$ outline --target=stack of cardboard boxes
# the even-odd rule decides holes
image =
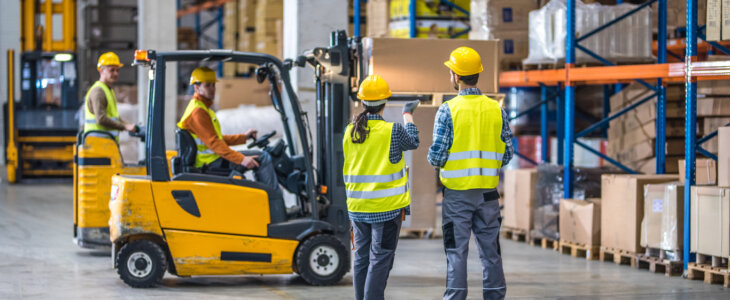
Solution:
[[[697,117],[698,121],[701,125],[702,135],[708,135],[716,131],[721,127],[730,124],[730,81],[725,80],[721,81],[699,81],[697,84]],[[718,138],[712,138],[700,146],[712,154],[718,155]],[[711,61],[723,61],[730,60],[730,56],[715,55],[707,58]]]
[[[388,0],[368,0],[366,8],[367,14],[366,21],[368,30],[360,32],[367,32],[367,36],[376,38],[385,37],[389,37],[389,31],[390,9]]]
[[[653,174],[656,169],[655,149],[656,131],[656,96],[612,121],[608,130],[608,155],[626,166],[642,173]],[[666,87],[666,145],[665,149],[666,161],[665,169],[667,173],[675,173],[679,172],[677,161],[683,157],[684,151],[684,94],[682,85],[671,85]],[[610,98],[611,113],[614,114],[631,105],[650,97],[654,92],[637,83],[632,83]]]
[[[521,65],[522,60],[528,56],[529,48],[529,35],[528,30],[529,16],[529,12],[539,8],[538,1],[534,0],[472,0],[470,17],[471,23],[471,30],[469,34],[469,39],[482,40],[498,39],[501,41],[500,48],[500,61],[503,69],[508,69],[517,65]]]
[[[255,15],[255,52],[270,54],[277,57],[283,57],[283,0],[257,0]]]

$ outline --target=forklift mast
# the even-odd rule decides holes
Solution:
[[[360,38],[348,38],[344,30],[331,32],[329,48],[314,48],[305,60],[315,68],[317,148],[316,156],[317,170],[317,181],[321,187],[326,185],[325,189],[320,188],[320,192],[324,199],[319,199],[326,204],[321,212],[322,219],[337,226],[337,232],[349,232],[349,223],[347,219],[347,209],[345,187],[342,175],[344,157],[342,142],[354,102],[358,84],[364,76],[361,57],[362,49]]]

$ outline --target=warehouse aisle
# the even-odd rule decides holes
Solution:
[[[72,222],[71,185],[46,185],[30,184],[9,186],[3,181],[0,185],[0,258],[0,299],[79,299],[87,297],[98,299],[139,299],[156,298],[197,299],[201,297],[208,299],[348,299],[352,297],[351,278],[349,274],[339,285],[332,287],[310,287],[295,276],[239,276],[192,278],[178,278],[167,274],[161,287],[150,289],[132,289],[119,280],[107,254],[82,250],[72,243]],[[692,298],[717,299],[730,297],[730,291],[718,285],[707,285],[700,281],[690,281],[679,278],[671,278],[608,263],[590,262],[512,241],[502,241],[509,298],[528,298],[561,297],[607,299],[687,299]],[[386,294],[389,299],[438,299],[443,291],[444,285],[445,260],[441,240],[401,240]],[[480,299],[480,271],[476,247],[471,247],[469,272],[470,298]]]

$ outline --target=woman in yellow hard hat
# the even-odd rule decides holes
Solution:
[[[382,116],[387,100],[392,94],[385,80],[377,75],[370,75],[361,83],[358,95],[364,110],[356,116],[346,130],[343,141],[344,157],[343,177],[346,188],[348,212],[353,228],[354,264],[353,269],[353,283],[355,291],[355,299],[383,299],[387,279],[392,266],[402,220],[409,214],[410,196],[408,189],[408,177],[403,157],[403,151],[416,149],[419,145],[418,130],[414,124],[412,114],[419,102],[413,101],[406,104],[403,109],[404,126],[398,123],[385,122]]]

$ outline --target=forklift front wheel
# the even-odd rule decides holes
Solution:
[[[122,246],[117,257],[116,265],[119,276],[126,284],[136,288],[146,288],[154,286],[160,282],[167,268],[167,262],[165,254],[161,247],[152,241],[146,240],[136,240]]]
[[[298,273],[308,283],[316,286],[337,284],[349,269],[350,260],[346,247],[334,236],[327,234],[319,234],[305,240],[301,245],[297,253],[296,261]]]

